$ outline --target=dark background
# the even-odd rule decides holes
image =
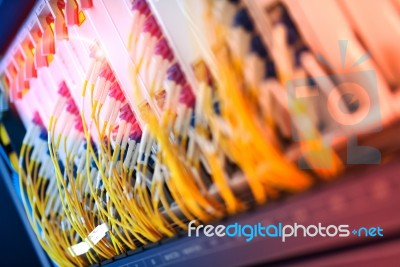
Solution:
[[[0,0],[0,61],[2,55],[3,55],[14,38],[23,22],[31,10],[36,1],[33,0]]]
[[[11,178],[1,176],[0,179],[0,266],[40,266],[38,258],[13,201],[4,180]],[[24,20],[27,16],[35,3],[33,0],[0,0],[0,60],[20,28]]]
[[[1,177],[0,186],[0,259],[0,266],[40,266],[40,264],[30,240],[19,216],[3,179],[5,177]]]

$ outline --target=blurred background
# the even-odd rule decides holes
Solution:
[[[1,246],[1,256],[3,264],[12,264],[8,266],[40,266],[40,263],[31,241],[23,224],[20,214],[16,211],[15,204],[9,190],[4,182],[4,178],[0,183],[0,193],[1,211],[3,215],[0,221],[0,228],[5,229],[3,239],[4,241]],[[0,28],[0,58],[3,57],[8,48],[19,29],[35,4],[35,1],[14,1],[4,0],[0,2],[0,15],[1,19]]]

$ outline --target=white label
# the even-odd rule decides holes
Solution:
[[[106,223],[103,223],[95,228],[88,236],[84,241],[72,246],[68,248],[69,253],[73,255],[74,257],[87,253],[91,247],[92,249],[93,245],[95,245],[103,238],[104,238],[109,229]]]

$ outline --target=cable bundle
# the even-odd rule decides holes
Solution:
[[[79,238],[77,234],[71,226],[69,216],[63,207],[64,198],[59,196],[57,176],[47,144],[48,134],[46,129],[39,115],[35,114],[31,127],[28,131],[24,140],[19,161],[19,171],[21,195],[26,212],[33,229],[37,236],[39,241],[44,249],[52,259],[62,266],[82,266],[85,262],[79,258],[74,258],[72,254],[65,253],[72,244],[76,242]],[[64,164],[58,163],[59,169],[64,169]],[[68,191],[71,192],[71,187],[66,186]]]
[[[271,50],[265,46],[255,28],[246,8],[240,1],[202,1],[206,8],[204,24],[208,38],[204,40],[198,26],[191,20],[190,11],[186,14],[192,30],[201,42],[204,57],[191,64],[196,81],[189,83],[169,44],[145,0],[133,0],[132,5],[132,24],[128,47],[135,68],[126,70],[131,75],[136,95],[144,96],[141,103],[132,103],[125,98],[126,88],[122,88],[99,45],[91,47],[90,63],[82,87],[80,102],[72,97],[66,83],[60,84],[58,101],[50,117],[50,124],[45,126],[37,115],[25,138],[20,160],[20,178],[21,190],[29,219],[43,247],[54,261],[63,266],[85,266],[176,234],[181,230],[186,230],[188,221],[209,222],[247,209],[250,205],[263,203],[279,196],[281,192],[296,192],[307,189],[313,182],[313,173],[302,171],[284,156],[294,133],[311,141],[302,143],[302,152],[325,147],[319,126],[324,114],[312,116],[322,110],[318,102],[308,106],[292,98],[287,98],[295,111],[293,123],[296,131],[292,132],[285,85],[291,79],[305,79],[310,85],[314,83],[303,60],[310,52],[284,8],[279,5],[269,11],[272,23]],[[342,163],[334,153],[331,168],[319,168],[323,157],[303,154],[308,164],[320,177],[332,177],[342,170]]]
[[[281,136],[290,134],[287,129],[289,121],[277,121],[273,113],[279,108],[284,111],[285,106],[270,107],[273,102],[271,98],[277,96],[270,92],[261,90],[262,82],[271,83],[276,74],[275,65],[256,33],[246,9],[238,5],[231,6],[233,16],[231,24],[227,27],[213,15],[214,7],[223,3],[210,3],[206,19],[208,26],[206,31],[212,35],[203,44],[208,51],[208,55],[201,61],[194,64],[195,71],[199,85],[196,97],[196,104],[200,110],[198,115],[204,124],[196,127],[197,138],[202,141],[200,146],[206,154],[213,166],[224,166],[224,161],[235,163],[243,173],[249,186],[254,199],[259,203],[265,202],[268,197],[275,197],[280,190],[295,191],[303,190],[311,184],[311,178],[291,163],[287,161],[281,151],[282,147],[280,140]],[[224,197],[225,203],[230,203],[229,209],[236,211],[239,203],[231,188],[227,185]],[[207,135],[200,133],[208,126],[212,137],[210,141]],[[219,179],[221,189],[228,176],[222,174],[225,179]],[[213,157],[216,153],[220,161],[215,162]],[[195,33],[199,31],[195,25],[191,25]],[[222,173],[216,168],[212,174]],[[218,106],[218,112],[213,108],[216,102]],[[245,69],[258,70],[247,73]],[[199,36],[198,40],[205,40]],[[187,14],[190,22],[190,14]]]

